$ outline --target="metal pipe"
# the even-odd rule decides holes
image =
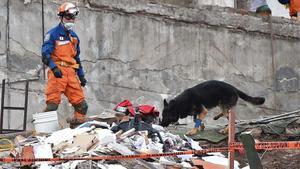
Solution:
[[[21,79],[13,81],[6,82],[6,84],[12,84],[21,83],[29,81],[38,81],[39,79],[39,77],[35,77],[33,78],[25,79]],[[2,85],[1,83],[0,85]]]
[[[4,99],[5,95],[5,79],[3,79],[2,82],[2,86],[1,101],[1,110],[0,125],[0,133],[4,132],[3,131],[3,123],[4,109],[4,101],[5,97]]]
[[[298,110],[294,110],[296,111],[289,112],[279,115],[278,115],[271,117],[260,120],[258,121],[264,121],[272,119],[286,116],[294,114],[300,113],[300,109]]]
[[[262,122],[269,121],[273,119],[277,119],[281,117],[288,116],[294,114],[300,113],[300,109],[298,110],[297,110],[289,112],[279,115],[274,116],[267,118],[256,120],[251,121],[247,121],[239,123],[237,123],[237,125],[252,124],[260,123]]]
[[[44,42],[45,27],[44,24],[44,0],[42,0],[42,41]],[[45,64],[42,63],[43,67],[43,75],[44,81],[46,78],[46,73],[45,68],[46,70]]]
[[[228,113],[229,113],[229,119],[228,130],[229,128],[228,133],[228,147],[230,147],[233,142],[234,144],[235,140],[235,118],[236,120],[235,113],[235,109],[230,109]],[[233,149],[229,149],[228,154],[228,169],[234,169],[234,160],[235,150]]]
[[[26,81],[25,93],[25,97],[24,110],[23,125],[23,130],[26,131],[27,116],[27,112],[28,102],[28,95],[29,85],[29,81]]]

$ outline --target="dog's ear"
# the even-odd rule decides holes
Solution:
[[[168,105],[168,101],[167,103],[166,99],[164,99],[164,106],[167,107]]]

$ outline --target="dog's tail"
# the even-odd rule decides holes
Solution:
[[[240,98],[241,98],[246,101],[256,105],[260,105],[264,103],[265,102],[265,98],[261,97],[252,97],[239,90],[237,90],[237,92]]]

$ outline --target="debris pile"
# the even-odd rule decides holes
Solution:
[[[123,127],[124,122],[117,125],[116,124],[110,125],[105,122],[93,121],[89,121],[82,124],[73,129],[69,128],[62,129],[49,134],[38,134],[26,138],[19,135],[14,139],[15,148],[10,151],[10,156],[17,158],[55,158],[78,157],[93,157],[123,155],[146,154],[154,154],[158,153],[183,151],[192,149],[201,150],[200,144],[187,136],[184,140],[178,136],[166,131],[160,126],[155,124],[143,126],[139,129],[134,123],[136,119],[134,118],[127,123],[127,128]],[[72,168],[88,166],[93,166],[93,168],[166,168],[167,166],[175,168],[192,168],[192,166],[199,165],[205,162],[199,162],[200,157],[194,157],[194,162],[191,155],[182,155],[175,157],[166,157],[154,158],[150,157],[146,159],[120,160],[102,160],[86,161],[82,160],[66,161],[38,162],[27,162],[15,163],[13,167],[27,166],[43,168]],[[207,156],[205,161],[214,161],[213,157]],[[215,158],[226,160],[224,156],[220,154]],[[133,121],[132,128],[130,128],[130,121]]]
[[[208,153],[203,155],[189,154],[173,156],[154,157],[148,156],[142,159],[138,158],[134,159],[109,159],[109,157],[114,156],[141,155],[196,150],[202,150],[202,148],[217,147],[226,147],[226,135],[216,134],[219,129],[213,130],[207,129],[192,137],[188,137],[184,135],[186,129],[181,130],[178,126],[172,126],[174,129],[164,128],[154,123],[154,116],[149,112],[155,112],[155,107],[147,113],[151,114],[151,118],[145,118],[146,113],[142,114],[138,109],[133,108],[134,112],[130,113],[127,108],[123,109],[117,106],[113,115],[107,116],[108,115],[90,117],[76,127],[74,123],[72,128],[66,128],[50,133],[35,133],[27,137],[19,135],[14,137],[13,142],[7,139],[1,139],[0,142],[2,150],[1,157],[24,158],[32,159],[41,158],[54,159],[47,161],[25,161],[10,163],[0,163],[3,168],[15,168],[25,166],[29,166],[35,168],[49,169],[54,168],[99,168],[103,169],[110,168],[187,168],[222,169],[226,168],[228,161],[227,157],[223,154],[219,153]],[[300,124],[298,119],[293,115],[291,119],[278,123],[279,120],[261,124],[260,121],[267,121],[261,120],[255,123],[243,122],[242,124],[238,124],[237,133],[247,130],[251,132],[254,138],[259,141],[263,134],[286,134],[295,140],[299,139],[300,131]],[[240,165],[238,161],[235,161],[235,169],[239,169]],[[74,160],[57,160],[60,158],[74,158]],[[237,152],[245,159],[244,152]],[[243,161],[242,167],[247,166],[247,162]],[[211,142],[197,141],[205,139]],[[103,159],[95,157],[108,157]],[[6,149],[2,146],[7,145]],[[277,117],[270,119],[279,119]]]

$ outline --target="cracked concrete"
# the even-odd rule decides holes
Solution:
[[[162,0],[104,0],[100,1],[92,0],[87,1],[79,0],[80,14],[75,28],[81,40],[81,58],[88,82],[87,86],[84,90],[89,104],[89,114],[100,114],[103,110],[113,108],[115,104],[125,99],[129,99],[135,104],[153,104],[161,111],[163,98],[171,98],[187,88],[209,79],[223,80],[233,84],[242,90],[252,95],[266,97],[266,104],[260,107],[250,106],[243,101],[238,102],[238,119],[255,118],[269,114],[279,113],[275,109],[288,111],[299,109],[299,87],[300,59],[297,55],[300,51],[299,45],[300,31],[300,25],[287,19],[272,17],[272,23],[274,52],[272,52],[270,37],[270,19],[259,17],[254,14],[235,9],[212,6],[191,5],[195,0],[176,1]],[[9,31],[10,39],[9,43],[10,49],[9,56],[6,56],[6,48],[0,47],[0,74],[0,78],[8,77],[12,81],[24,78],[40,77],[39,81],[30,82],[29,109],[28,119],[32,113],[41,111],[44,105],[44,99],[43,92],[45,83],[41,69],[40,50],[42,40],[41,5],[40,0],[25,4],[21,1],[10,1]],[[59,2],[50,0],[45,0],[45,32],[57,24],[56,10]],[[6,14],[6,2],[0,0],[0,23],[1,33],[0,44],[6,46],[5,36]],[[24,83],[10,85],[11,103],[23,104],[20,96],[24,88]],[[59,109],[59,115],[63,119],[71,115],[72,109],[64,96]],[[210,113],[207,121],[210,122],[214,113]],[[297,78],[289,82],[284,79]],[[27,127],[33,127],[29,123]],[[8,66],[11,71],[6,70]],[[14,100],[15,96],[20,98]]]

